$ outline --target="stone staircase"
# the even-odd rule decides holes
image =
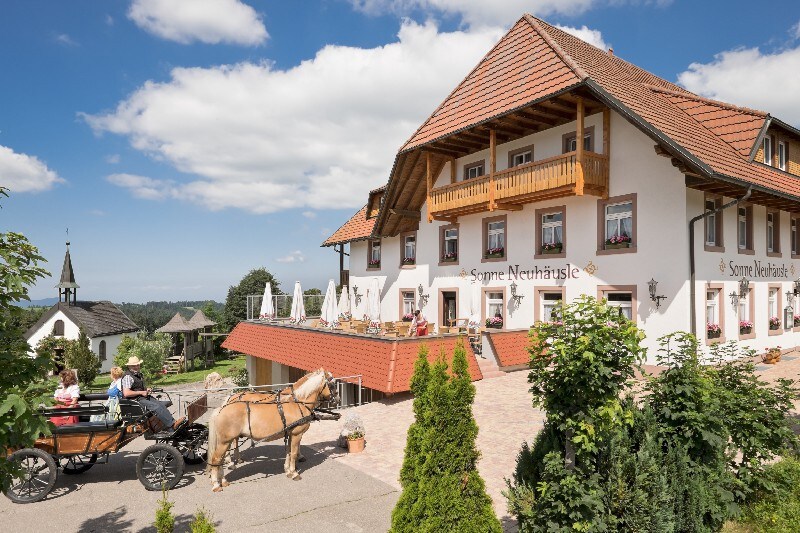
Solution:
[[[489,379],[507,375],[506,373],[500,370],[496,362],[492,359],[484,358],[480,356],[476,356],[477,362],[483,376],[483,379]]]

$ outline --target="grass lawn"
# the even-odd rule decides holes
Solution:
[[[149,382],[148,386],[159,388],[170,386],[198,382],[202,382],[209,373],[213,372],[217,372],[224,377],[228,377],[228,371],[233,365],[242,368],[245,366],[245,357],[241,356],[233,359],[218,360],[212,367],[204,368],[200,365],[195,365],[195,370],[184,373],[174,374],[166,374],[158,377]],[[95,379],[92,385],[91,389],[107,389],[110,384],[110,374],[101,374]]]

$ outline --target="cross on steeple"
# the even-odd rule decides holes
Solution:
[[[68,305],[76,303],[76,289],[80,287],[76,282],[70,256],[69,246],[71,242],[67,241],[66,244],[66,252],[60,280],[60,283],[56,286],[59,290],[59,302],[64,302]]]

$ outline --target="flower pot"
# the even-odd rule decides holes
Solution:
[[[746,327],[748,328],[740,328],[740,334],[742,335],[746,335],[751,333],[752,329],[751,327]]]
[[[770,330],[778,330],[780,329],[780,325],[772,325],[772,323],[769,327]]]
[[[485,327],[493,329],[502,329],[502,324],[498,324],[500,325],[486,325]]]
[[[365,445],[365,439],[366,438],[362,437],[357,439],[347,439],[348,451],[350,453],[360,453],[364,451]]]
[[[541,250],[541,254],[558,254],[562,253],[562,248],[558,247],[560,248],[544,249]]]
[[[630,242],[627,242],[623,243],[618,243],[612,244],[606,243],[605,245],[605,249],[613,249],[630,248],[631,244]]]
[[[778,363],[781,359],[781,354],[780,350],[770,350],[762,355],[762,361],[766,364],[774,364]]]
[[[707,337],[708,339],[712,339],[719,338],[721,335],[721,331],[713,331],[715,332],[708,331],[707,333]]]

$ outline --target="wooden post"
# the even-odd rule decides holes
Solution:
[[[495,190],[494,175],[496,171],[496,131],[493,129],[490,130],[490,158],[489,181],[489,210],[492,211],[495,209]]]
[[[576,184],[575,193],[579,196],[583,195],[584,185],[583,163],[584,147],[584,103],[582,97],[577,97],[577,116],[576,139]]]
[[[431,198],[432,180],[431,157],[431,153],[426,151],[426,173],[427,195],[427,219],[430,224],[433,220],[433,216],[431,210]]]
[[[606,106],[603,111],[603,153],[606,159],[607,169],[608,174],[605,181],[605,189],[603,197],[604,199],[608,199],[608,194],[611,162],[610,164],[610,109]]]
[[[451,183],[456,183],[457,179],[456,178],[456,160],[453,156],[450,160],[450,175]]]

